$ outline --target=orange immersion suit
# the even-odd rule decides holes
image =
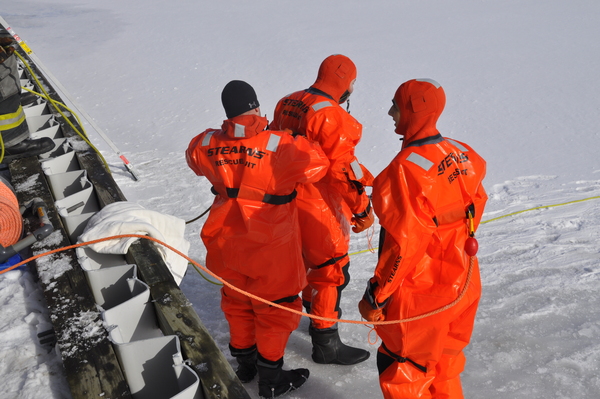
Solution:
[[[213,184],[213,191],[216,195],[208,218],[201,231],[201,237],[207,249],[206,265],[209,269],[235,286],[250,293],[297,310],[302,309],[298,293],[307,285],[302,257],[295,196],[297,184],[318,181],[326,172],[329,162],[318,146],[301,137],[295,138],[284,132],[266,130],[267,119],[256,115],[241,115],[224,121],[221,129],[210,129],[193,138],[186,152],[187,163],[197,175],[204,176]],[[282,358],[289,335],[299,324],[300,316],[291,313],[249,298],[227,287],[223,287],[221,305],[230,326],[230,346],[240,350],[256,346],[260,355],[269,360],[276,361]]]
[[[376,177],[373,186],[373,206],[382,227],[379,259],[365,296],[370,292],[375,306],[382,307],[385,320],[397,320],[418,316],[445,306],[457,298],[463,288],[471,260],[465,252],[465,243],[470,233],[467,212],[471,211],[474,229],[479,225],[487,198],[482,183],[486,169],[485,161],[469,146],[461,142],[442,137],[436,129],[436,123],[445,105],[445,92],[436,82],[427,80],[410,80],[399,87],[393,100],[401,113],[396,132],[404,136],[403,148],[390,164]],[[478,261],[474,258],[472,277],[465,296],[453,307],[435,315],[407,323],[377,326],[376,330],[383,342],[378,352],[378,364],[380,385],[385,398],[463,398],[459,376],[466,362],[462,349],[469,343],[481,290]]]
[[[362,136],[362,125],[339,105],[339,101],[356,76],[356,67],[347,57],[336,55],[328,58],[321,66],[316,82],[308,89],[293,93],[281,99],[276,107],[271,128],[278,130],[287,129],[293,133],[305,136],[308,140],[318,142],[329,160],[330,166],[325,177],[319,181],[302,185],[298,190],[298,203],[303,250],[309,286],[303,292],[302,296],[306,306],[310,308],[312,314],[330,318],[341,318],[340,299],[341,293],[351,279],[348,272],[349,264],[348,252],[349,244],[350,222],[354,215],[363,213],[371,203],[363,188],[372,184],[373,176],[356,158],[354,151]],[[312,319],[312,325],[320,330],[331,327],[336,323]],[[341,60],[342,66],[338,71],[327,69]]]

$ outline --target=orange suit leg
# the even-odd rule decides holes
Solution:
[[[469,343],[479,302],[480,286],[474,283],[463,300],[453,308],[433,316],[416,321],[393,326],[380,327],[381,336],[386,346],[395,353],[406,353],[408,358],[428,368],[425,373],[408,361],[399,362],[387,353],[383,347],[379,349],[377,362],[380,375],[380,385],[385,398],[402,398],[463,399],[460,375],[465,365],[465,357],[462,351]],[[428,337],[425,341],[419,342],[419,336]],[[453,311],[457,313],[448,320],[446,315],[452,315]],[[403,335],[407,340],[404,345]],[[426,356],[422,358],[419,353]],[[430,322],[429,328],[426,322]]]
[[[271,361],[277,361],[283,357],[287,343],[291,333],[296,330],[302,316],[253,300],[254,310],[256,314],[256,332],[257,348],[262,357]],[[284,302],[274,301],[292,310],[300,311],[302,306],[300,297],[296,296],[291,302]]]
[[[379,381],[382,392],[385,399],[410,399],[415,398],[424,399],[428,399],[432,398],[431,393],[429,388],[435,377],[435,371],[424,372],[420,370],[408,361],[401,363],[390,357],[380,346],[377,356],[377,365],[379,372]]]
[[[436,377],[430,388],[433,399],[462,399],[463,397],[460,375],[464,369],[466,361],[463,350],[469,343],[471,336],[478,306],[480,290],[471,290],[471,294],[477,298],[454,320],[450,323],[448,335],[445,340],[443,352],[441,357],[436,365]]]
[[[237,349],[244,349],[249,348],[256,344],[255,316],[250,299],[224,286],[221,290],[221,308],[229,325],[230,337],[230,345]]]
[[[251,347],[256,344],[258,352],[267,360],[276,361],[283,357],[290,334],[298,327],[301,317],[288,311],[250,299],[244,295],[223,286],[221,305],[230,327],[230,345],[237,349],[243,349]],[[301,310],[301,301],[299,297],[295,297],[276,302],[286,307],[297,311]]]
[[[458,355],[452,356],[444,353],[435,368],[436,372],[436,376],[430,388],[431,396],[434,399],[463,399],[462,387],[460,379],[460,374],[464,369],[466,359],[462,351]]]
[[[311,313],[319,316],[336,319],[341,317],[340,300],[342,291],[348,284],[350,277],[348,272],[349,264],[348,251],[350,226],[341,208],[336,211],[331,202],[324,199],[318,189],[311,185],[305,185],[299,192],[297,199],[304,260],[307,270],[308,286],[303,290],[302,298],[306,306],[310,306]],[[312,326],[319,329],[332,327],[336,322],[327,322],[312,319]]]
[[[338,319],[342,316],[342,311],[340,307],[341,295],[342,291],[347,285],[350,279],[349,272],[349,261],[347,256],[343,256],[345,257],[331,265],[326,266],[319,269],[309,269],[307,277],[311,291],[311,314],[329,318]],[[311,322],[314,327],[320,329],[329,328],[337,323],[334,322],[312,319]],[[306,297],[302,297],[306,302]]]

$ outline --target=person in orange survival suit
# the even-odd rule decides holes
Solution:
[[[358,233],[372,225],[374,216],[364,187],[372,184],[373,176],[358,161],[354,153],[355,147],[361,139],[362,125],[340,106],[351,95],[357,74],[356,66],[348,57],[341,55],[331,55],[321,63],[315,83],[307,89],[293,93],[281,99],[276,107],[271,128],[281,130],[285,129],[318,142],[330,161],[330,166],[326,176],[318,182],[303,185],[298,191],[298,203],[303,249],[309,285],[302,295],[304,305],[311,314],[338,320],[342,314],[340,306],[341,293],[350,280],[348,255],[350,223],[354,224],[353,231]],[[369,356],[369,351],[344,345],[340,340],[337,324],[333,322],[311,319],[310,333],[312,340],[312,359],[317,363],[350,365],[365,361]]]
[[[295,138],[284,132],[265,130],[268,124],[267,118],[260,116],[260,107],[254,90],[247,82],[233,80],[223,88],[222,99],[227,118],[220,129],[209,129],[194,138],[186,151],[187,163],[197,175],[204,176],[213,184],[212,190],[216,195],[207,220],[201,232],[201,237],[207,249],[206,267],[233,285],[247,292],[298,311],[303,307],[298,294],[307,284],[302,255],[295,198],[297,184],[318,181],[326,172],[329,162],[317,144],[300,137]],[[230,326],[230,351],[239,364],[236,373],[242,382],[250,382],[258,372],[259,396],[266,397],[279,396],[302,385],[310,375],[307,369],[282,370],[284,352],[290,333],[298,327],[300,316],[250,298],[225,286],[222,290],[222,309]]]
[[[373,207],[382,226],[378,264],[359,305],[360,314],[369,321],[406,319],[433,311],[453,302],[463,290],[471,263],[472,276],[465,295],[456,305],[438,314],[407,323],[375,326],[383,342],[378,351],[377,361],[380,384],[385,398],[463,398],[459,376],[465,365],[463,348],[469,343],[481,291],[478,263],[468,244],[477,243],[470,237],[479,224],[487,198],[482,182],[486,171],[485,161],[470,147],[462,142],[442,137],[435,126],[445,106],[445,92],[437,82],[427,79],[416,79],[403,83],[396,92],[389,112],[396,124],[396,133],[404,137],[402,149],[389,165],[375,178],[372,195]]]

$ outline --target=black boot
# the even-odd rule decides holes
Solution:
[[[368,351],[361,349],[348,346],[342,343],[337,329],[317,329],[311,326],[309,330],[313,345],[312,356],[313,361],[320,364],[328,364],[351,365],[359,363],[368,359],[370,355]]]
[[[47,137],[43,137],[38,139],[27,139],[15,145],[5,149],[5,156],[1,163],[7,163],[13,160],[42,154],[52,150],[56,146],[53,140]]]
[[[258,372],[256,364],[257,360],[257,352],[256,345],[246,349],[237,349],[229,345],[230,349],[231,355],[235,357],[239,366],[236,370],[236,374],[239,379],[242,383],[247,383],[252,381]]]
[[[308,369],[301,368],[290,370],[283,370],[283,357],[275,362],[264,359],[259,353],[257,362],[259,379],[259,396],[262,398],[274,398],[297,389],[306,382],[310,374]]]

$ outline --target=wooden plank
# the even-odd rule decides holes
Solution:
[[[85,277],[76,257],[74,250],[68,250],[33,261],[48,307],[72,395],[76,399],[86,399],[92,397],[131,398],[127,384],[105,329]],[[35,156],[11,162],[9,166],[12,184],[20,204],[26,204],[35,197],[40,198],[46,203],[48,215],[55,229],[51,236],[44,240],[34,244],[34,255],[71,245],[54,204],[52,196],[39,162]],[[39,222],[33,217],[24,218],[24,226],[27,231],[34,230]]]
[[[76,156],[81,167],[87,171],[88,180],[93,184],[98,201],[101,208],[111,203],[122,201],[126,201],[125,197],[109,172],[105,168],[99,156],[94,152],[88,153],[76,152]]]

